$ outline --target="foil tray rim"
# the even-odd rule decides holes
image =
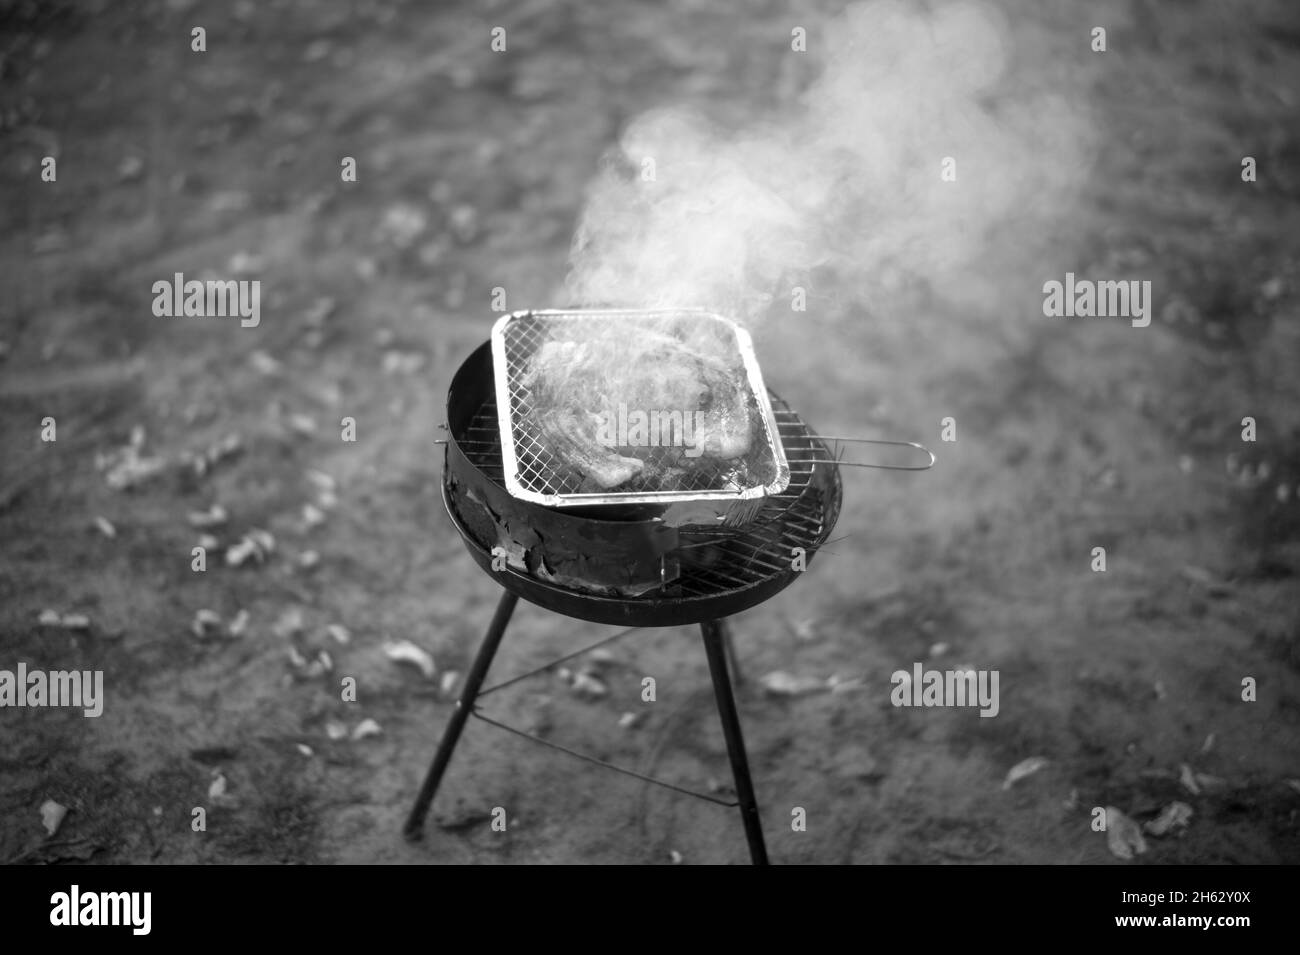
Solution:
[[[649,504],[669,505],[690,502],[743,502],[781,493],[789,486],[790,470],[771,404],[749,332],[732,319],[702,307],[655,308],[525,309],[508,313],[494,322],[491,333],[494,381],[505,485],[512,497],[549,507]],[[776,463],[777,473],[771,482],[734,491],[721,489],[689,491],[546,493],[531,490],[520,484],[514,444],[514,412],[507,373],[505,331],[512,322],[531,317],[562,319],[608,317],[618,320],[676,316],[693,316],[722,323],[734,335],[750,389],[758,406],[768,444]]]

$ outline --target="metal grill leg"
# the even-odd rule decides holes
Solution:
[[[764,865],[768,863],[760,816],[750,773],[746,751],[728,669],[723,626],[719,620],[702,622],[701,630],[708,660],[717,704],[726,743],[747,840],[753,865]]]
[[[466,680],[461,694],[404,828],[405,836],[412,841],[421,838],[427,815],[465,724],[471,712],[518,600],[517,596],[509,591],[503,591],[491,623]]]

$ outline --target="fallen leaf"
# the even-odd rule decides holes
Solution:
[[[633,728],[641,721],[641,714],[633,712],[625,712],[620,715],[618,722],[618,726],[623,729],[628,729]]]
[[[459,672],[455,670],[450,670],[443,673],[440,683],[440,692],[445,696],[450,696],[453,692],[459,680],[460,676]]]
[[[381,735],[382,729],[378,723],[373,718],[365,718],[352,730],[351,739],[355,741],[364,739],[373,736]]]
[[[1202,792],[1210,792],[1225,788],[1228,784],[1227,780],[1213,775],[1198,772],[1194,774],[1194,781]]]
[[[272,375],[277,373],[282,366],[280,361],[264,351],[259,349],[250,354],[250,362],[257,371],[264,375]]]
[[[248,539],[252,541],[257,548],[261,557],[264,559],[275,551],[276,543],[274,536],[269,532],[265,530],[257,528],[253,528],[246,535]]]
[[[846,676],[835,672],[827,681],[827,686],[832,693],[841,693],[865,688],[868,684],[864,675],[852,675]]]
[[[227,628],[229,634],[233,637],[240,637],[246,631],[250,617],[249,613],[245,609],[241,609],[230,622]]]
[[[201,639],[207,637],[210,631],[218,630],[223,624],[221,616],[213,610],[204,608],[197,611],[191,625],[191,629],[195,636]]]
[[[608,687],[589,670],[584,669],[574,675],[570,688],[578,695],[594,698],[601,698],[608,695]]]
[[[64,629],[77,630],[85,630],[89,628],[90,624],[89,618],[85,615],[79,614],[64,614],[60,620],[60,624]]]
[[[1175,801],[1166,806],[1156,818],[1145,823],[1143,827],[1146,832],[1157,837],[1162,837],[1172,831],[1186,828],[1193,814],[1192,808],[1186,803]]]
[[[208,798],[214,800],[219,800],[225,796],[227,791],[227,781],[223,774],[216,770],[208,791]]]
[[[331,721],[326,723],[326,735],[331,740],[340,740],[344,738],[348,735],[348,730],[344,724],[336,721]]]
[[[426,679],[432,679],[437,671],[432,655],[422,648],[408,640],[387,642],[384,646],[384,653],[391,660],[401,663],[408,663],[418,668]]]
[[[303,435],[313,435],[318,429],[315,419],[305,414],[296,412],[290,414],[286,420],[292,430]]]
[[[1114,806],[1106,806],[1105,813],[1108,849],[1118,858],[1128,860],[1147,851],[1147,844],[1137,823]]]
[[[1012,767],[1008,772],[1002,786],[1003,790],[1009,790],[1016,782],[1041,770],[1051,762],[1046,757],[1034,756],[1021,761]]]
[[[823,691],[829,689],[827,681],[819,678],[804,676],[796,676],[784,671],[775,671],[760,678],[759,683],[769,694],[779,696],[798,696]]]
[[[61,624],[62,616],[59,612],[51,609],[44,609],[40,614],[38,620],[39,624],[45,626],[58,626]]]
[[[305,757],[310,757],[313,755],[313,751],[310,746],[302,743],[298,743],[297,746],[298,751]]]
[[[226,562],[229,566],[240,567],[252,558],[260,558],[260,552],[257,546],[250,538],[246,537],[226,550],[225,557]]]
[[[669,856],[670,858],[671,864],[676,865],[682,864],[683,860],[682,854],[676,850],[670,850]]]
[[[311,469],[304,473],[307,478],[319,491],[328,491],[332,492],[336,490],[336,482],[330,475],[317,469]]]
[[[328,635],[341,645],[345,645],[350,642],[351,636],[347,628],[338,624],[331,624],[326,627]]]
[[[49,836],[55,835],[68,811],[66,807],[51,799],[47,799],[40,807],[41,820]]]
[[[308,529],[318,526],[326,521],[326,514],[314,504],[308,503],[302,507],[302,515],[304,527]]]
[[[111,539],[116,538],[116,530],[113,524],[105,518],[101,516],[96,516],[94,520],[94,524],[97,530],[105,537]]]
[[[1182,764],[1180,769],[1179,782],[1193,795],[1199,795],[1201,790],[1196,778],[1188,764]]]
[[[808,618],[794,621],[793,626],[794,633],[797,639],[804,642],[815,640],[819,635],[817,631],[817,625],[818,621],[814,618]]]
[[[304,621],[301,609],[297,607],[289,607],[280,614],[272,628],[272,632],[281,639],[288,639],[302,632],[304,628]]]
[[[228,512],[219,504],[214,503],[207,511],[193,511],[188,514],[188,520],[193,527],[200,529],[208,529],[222,525],[228,520]]]

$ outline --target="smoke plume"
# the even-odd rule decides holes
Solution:
[[[811,58],[818,74],[797,99],[742,127],[723,126],[694,109],[665,108],[642,115],[629,125],[590,188],[571,251],[567,293],[575,305],[631,307],[707,306],[754,326],[782,309],[788,316],[793,287],[808,285],[815,269],[834,269],[863,301],[877,303],[919,280],[939,295],[965,294],[990,284],[989,250],[1033,253],[1044,221],[1059,219],[1086,176],[1090,152],[1088,122],[1071,100],[1039,85],[1027,88],[1007,76],[1015,42],[1011,25],[986,5],[964,3],[926,10],[909,3],[879,2],[852,7],[831,22],[808,25],[807,53],[786,48],[784,56]]]

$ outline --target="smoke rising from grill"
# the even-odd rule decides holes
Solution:
[[[890,296],[920,279],[940,296],[955,295],[993,305],[1008,294],[991,279],[993,252],[1036,258],[1048,216],[1058,221],[1087,176],[1091,152],[1089,125],[1078,104],[1041,87],[1019,87],[1008,75],[1015,43],[1012,26],[990,8],[969,3],[925,11],[889,2],[853,6],[833,21],[808,24],[807,53],[785,49],[784,56],[809,58],[819,74],[795,101],[739,128],[720,125],[694,110],[669,107],[635,118],[591,185],[571,250],[567,290],[570,301],[581,306],[707,306],[756,327],[769,315],[789,315],[793,286],[815,287],[814,269],[833,268],[871,305],[887,305]],[[955,161],[955,182],[940,177],[946,156]]]

